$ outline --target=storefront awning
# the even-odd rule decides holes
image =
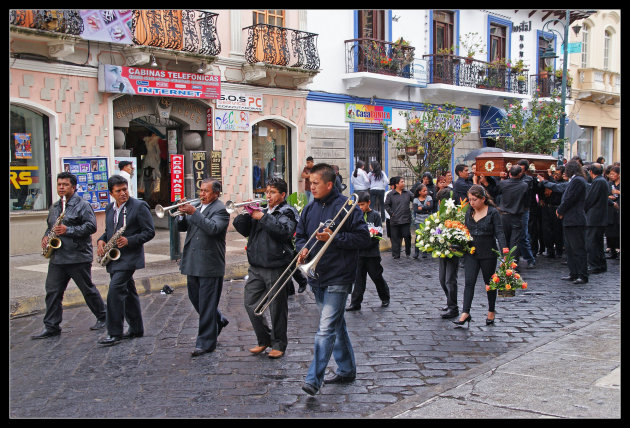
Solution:
[[[480,112],[480,119],[479,132],[481,138],[495,138],[501,136],[499,133],[500,129],[497,120],[507,117],[506,112],[502,109],[493,106],[485,105],[481,105]]]

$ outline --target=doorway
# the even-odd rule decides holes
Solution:
[[[366,163],[366,170],[369,170],[369,166],[372,161],[378,161],[382,168],[383,166],[383,160],[382,156],[383,150],[383,143],[382,138],[383,132],[379,130],[363,129],[354,129],[354,166],[360,160]]]

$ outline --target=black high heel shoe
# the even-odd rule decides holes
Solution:
[[[495,318],[492,319],[486,318],[486,325],[494,325],[495,319]]]
[[[468,315],[464,320],[460,321],[451,321],[457,326],[461,326],[465,323],[468,322],[468,328],[471,320],[472,319],[470,314],[468,314]]]

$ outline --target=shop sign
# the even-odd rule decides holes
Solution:
[[[171,202],[185,198],[184,191],[184,154],[170,154],[171,176]]]
[[[249,123],[249,111],[243,111],[225,110],[215,109],[215,131],[249,131],[250,126]]]
[[[100,64],[98,74],[98,87],[100,92],[119,93],[168,97],[208,99],[218,99],[220,95],[220,76],[203,74],[120,66],[108,64]]]
[[[247,94],[232,92],[222,92],[220,98],[215,102],[218,109],[238,110],[259,111],[263,111],[263,95],[257,95]]]
[[[207,108],[207,117],[206,115],[207,123],[207,136],[212,136],[212,125],[213,119],[212,108]]]
[[[221,151],[213,150],[211,151],[210,168],[210,177],[217,180],[222,181],[222,169],[221,165],[222,155]]]
[[[207,151],[191,151],[192,169],[194,178],[195,190],[195,198],[199,193],[201,188],[201,184],[204,179],[208,177]]]
[[[392,121],[392,108],[383,106],[346,103],[345,106],[345,122],[352,122],[378,124],[383,123],[391,125]]]
[[[9,175],[11,183],[15,189],[21,189],[21,186],[28,186],[34,183],[34,177],[30,171],[38,171],[39,167],[37,166],[15,166],[11,165]]]
[[[110,201],[109,192],[107,182],[109,176],[108,171],[107,158],[97,157],[93,158],[62,158],[62,170],[74,174],[77,178],[77,182],[76,193],[90,204],[94,211],[104,211]]]

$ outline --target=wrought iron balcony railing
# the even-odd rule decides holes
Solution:
[[[559,96],[561,94],[562,76],[559,77],[552,73],[548,74],[539,74],[530,76],[532,90],[538,92],[538,96],[543,97],[548,97],[555,93]],[[567,99],[571,96],[571,87],[568,81],[567,83],[566,94]]]
[[[221,46],[218,36],[216,23],[218,14],[199,10],[148,10],[133,10],[133,17],[131,21],[131,28],[132,40],[135,45],[148,46],[174,50],[178,50],[205,55],[218,56],[221,50]],[[10,10],[10,24],[18,26],[48,31],[75,35],[81,37],[84,30],[83,20],[78,10],[50,10],[35,9],[31,10]]]
[[[247,33],[247,44],[245,52],[246,60],[251,64],[262,62],[267,64],[312,70],[319,70],[320,60],[317,48],[317,38],[318,34],[306,32],[288,28],[265,24],[257,24],[243,28]]]
[[[528,94],[528,69],[519,70],[510,67],[500,66],[490,63],[469,58],[446,54],[423,55],[428,62],[429,83],[442,83],[459,86],[502,91],[523,94]]]
[[[403,77],[408,78],[413,78],[413,63],[415,48],[404,44],[368,38],[345,40],[345,53],[346,73],[359,72],[366,72]]]

